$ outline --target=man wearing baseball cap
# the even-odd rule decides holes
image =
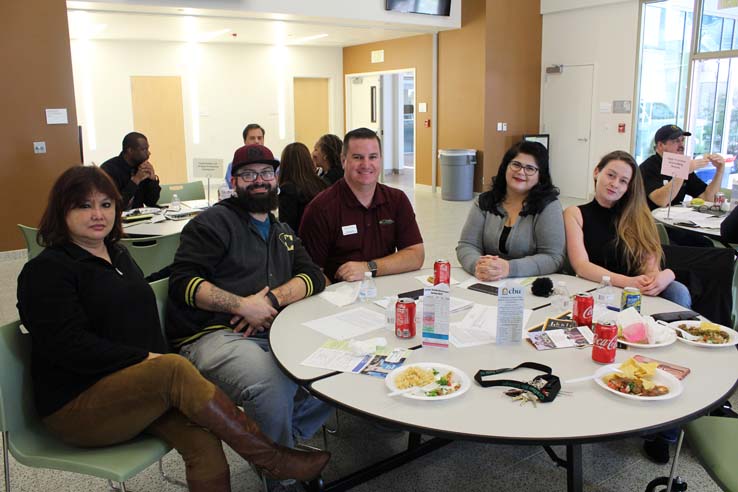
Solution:
[[[662,157],[665,152],[684,154],[685,146],[685,138],[692,135],[675,125],[665,125],[656,132],[654,139],[654,146],[655,154],[646,159],[640,166],[646,191],[648,204],[651,210],[668,205],[671,193],[671,204],[681,204],[687,194],[694,198],[701,198],[707,201],[712,201],[715,193],[719,192],[725,165],[725,159],[720,154],[705,154],[702,159],[691,160],[690,173],[687,180],[661,174]],[[671,241],[681,246],[713,246],[711,242],[703,236],[685,231],[679,231],[673,228],[667,228]],[[695,174],[695,170],[705,166],[710,162],[716,169],[715,176],[709,185],[704,182]]]
[[[278,165],[271,151],[263,145],[254,144],[241,147],[234,154],[231,180],[236,196],[223,200],[190,221],[181,233],[181,242],[172,265],[166,323],[167,336],[174,347],[257,421],[264,433],[279,444],[292,447],[295,438],[306,439],[322,426],[332,408],[310,396],[281,372],[269,350],[267,331],[280,309],[289,304],[322,291],[325,286],[324,277],[290,227],[278,221],[271,213],[278,205],[275,171]]]

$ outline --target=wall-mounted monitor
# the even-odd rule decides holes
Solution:
[[[536,142],[541,144],[549,150],[549,134],[529,134],[527,135],[523,135],[523,140],[527,141]]]
[[[386,10],[393,11],[443,16],[450,16],[450,8],[451,0],[386,0]]]

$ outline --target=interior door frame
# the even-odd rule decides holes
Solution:
[[[597,77],[597,64],[593,62],[591,63],[581,63],[561,64],[564,71],[568,67],[592,67],[592,74],[590,90],[590,100],[589,131],[586,137],[588,146],[587,153],[587,176],[592,175],[595,164],[592,160],[593,145],[592,134],[592,130],[595,120],[596,109],[595,100],[595,81]],[[545,79],[542,79],[541,88],[541,102],[539,128],[539,133],[551,133],[549,129],[543,131],[546,113],[545,110]],[[588,199],[593,196],[594,186],[592,180],[588,180],[584,198]],[[561,144],[554,139],[551,139],[550,145],[554,147]],[[544,72],[543,77],[547,76]]]

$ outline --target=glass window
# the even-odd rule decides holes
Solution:
[[[723,0],[704,0],[702,20],[700,31],[698,51],[703,53],[708,52],[715,52],[738,49],[738,36],[736,36],[736,19],[738,19],[738,7],[734,6],[735,2]]]
[[[653,137],[657,129],[666,124],[682,124],[685,118],[685,107],[693,13],[693,2],[689,0],[669,0],[664,2],[643,4],[641,35],[642,40],[639,73],[640,84],[639,91],[638,118],[636,124],[636,141],[634,155],[640,163],[653,153]]]

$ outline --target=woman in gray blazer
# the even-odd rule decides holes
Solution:
[[[504,156],[490,190],[479,196],[469,213],[456,250],[458,259],[465,271],[484,281],[492,281],[510,277],[525,277],[549,274],[557,271],[563,266],[565,250],[565,236],[561,204],[558,199],[559,189],[552,185],[547,149],[540,143],[521,141],[509,149]]]

